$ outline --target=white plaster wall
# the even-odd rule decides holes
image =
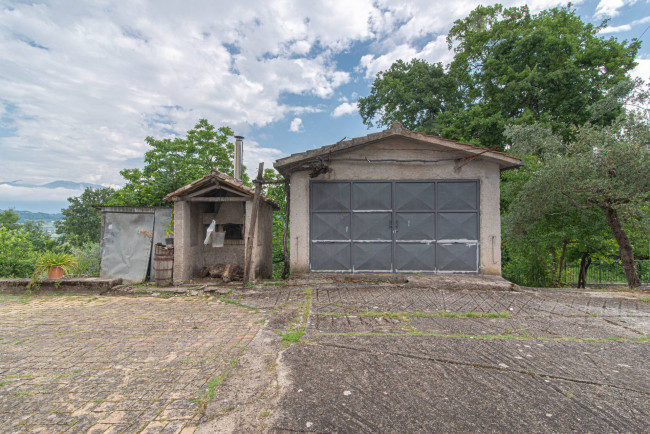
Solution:
[[[500,173],[498,164],[477,157],[459,169],[456,160],[463,155],[402,138],[390,138],[331,158],[329,165],[331,171],[320,175],[312,180],[411,180],[478,179],[480,183],[480,237],[479,244],[481,274],[501,274],[500,193],[499,189]],[[311,178],[308,171],[299,171],[291,174],[290,245],[290,264],[292,273],[309,272],[309,187]],[[409,162],[371,162],[378,159],[403,159],[450,160],[433,163]],[[344,161],[347,159],[361,159],[364,161]]]

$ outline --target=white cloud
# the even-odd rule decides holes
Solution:
[[[614,26],[609,26],[600,30],[599,33],[600,34],[619,33],[617,32],[627,31],[631,30],[631,25],[629,24],[624,24],[626,25]]]
[[[479,4],[479,0],[461,0],[441,3],[428,0],[336,0],[304,2],[253,0],[235,3],[224,0],[202,0],[186,4],[167,0],[114,3],[105,0],[32,2],[17,1],[0,9],[0,142],[1,180],[40,176],[46,180],[67,179],[105,184],[121,184],[120,169],[139,165],[146,149],[145,136],[161,138],[184,134],[200,118],[206,118],[216,126],[229,125],[239,134],[253,137],[256,129],[293,119],[291,131],[304,129],[293,124],[307,115],[323,116],[329,101],[345,93],[351,101],[356,101],[362,86],[378,72],[386,69],[397,59],[421,58],[431,62],[450,62],[452,55],[443,39],[455,19],[462,18]],[[246,158],[249,167],[283,154],[280,150],[248,140]],[[565,0],[504,0],[506,6],[528,4],[532,11],[565,4]],[[358,70],[352,70],[349,58],[352,46],[368,50],[358,57]],[[351,113],[351,102],[341,100],[331,116]],[[346,53],[345,62],[338,56]]]
[[[631,72],[632,77],[637,77],[643,80],[648,83],[650,82],[650,57],[640,57],[635,60],[638,64]]]
[[[332,117],[336,118],[340,117],[344,115],[356,113],[358,112],[357,104],[356,103],[352,103],[344,102],[338,106],[334,109],[331,115]]]
[[[636,0],[600,0],[596,8],[595,12],[594,17],[599,18],[614,17],[620,14],[619,10],[625,6],[636,4]]]
[[[289,131],[294,132],[300,132],[304,131],[303,124],[303,122],[301,118],[296,117],[292,120],[290,124]]]

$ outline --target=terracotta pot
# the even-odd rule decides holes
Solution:
[[[58,279],[62,278],[64,274],[64,270],[62,267],[58,266],[54,266],[48,271],[47,276],[50,279]]]

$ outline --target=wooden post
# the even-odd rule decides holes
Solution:
[[[285,181],[286,202],[285,221],[283,239],[283,248],[284,266],[282,276],[283,280],[287,278],[289,274],[289,262],[287,241],[288,235],[289,224],[290,206],[290,185],[288,177]]]
[[[255,181],[255,188],[250,221],[250,226],[248,232],[245,257],[245,263],[243,280],[243,284],[245,285],[249,284],[252,265],[253,245],[254,245],[257,222],[257,217],[261,193],[263,172],[264,162],[259,163],[257,179]]]

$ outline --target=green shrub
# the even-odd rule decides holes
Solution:
[[[29,240],[29,234],[23,229],[9,229],[0,225],[0,277],[9,278],[25,278],[30,276],[34,270],[34,262],[36,255],[33,245]]]
[[[98,277],[100,272],[100,243],[96,242],[88,242],[79,247],[72,247],[71,252],[76,259],[77,265],[73,275],[85,277]]]

